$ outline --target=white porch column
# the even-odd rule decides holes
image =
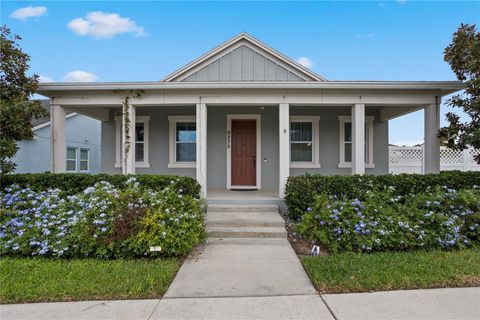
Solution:
[[[284,199],[285,193],[285,189],[286,183],[290,173],[290,148],[289,144],[290,139],[289,135],[290,135],[289,131],[290,127],[289,118],[289,103],[281,103],[279,106],[279,197]]]
[[[122,137],[121,156],[122,174],[135,174],[135,137],[136,115],[136,111],[135,107],[129,104],[127,114],[125,114],[125,109],[126,108],[122,107]],[[126,128],[128,123],[128,135]],[[127,149],[127,145],[129,146]]]
[[[355,104],[352,108],[351,122],[352,124],[352,174],[365,174],[365,104]]]
[[[437,138],[438,131],[440,127],[440,104],[438,103],[436,104],[432,104],[425,106],[424,111],[424,173],[436,173],[440,172],[440,144],[438,136]]]
[[[206,104],[202,103],[198,103],[196,106],[196,177],[201,187],[201,196],[205,198],[207,195],[207,108]]]
[[[64,108],[59,105],[50,104],[51,135],[51,173],[62,173],[66,172],[66,113]]]

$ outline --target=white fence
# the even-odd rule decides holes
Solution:
[[[424,167],[423,146],[413,147],[403,147],[389,146],[389,172],[394,174],[405,173],[423,173]],[[440,170],[480,171],[480,165],[476,164],[473,158],[475,154],[474,149],[466,149],[462,151],[457,151],[449,149],[445,147],[441,147],[440,154]]]

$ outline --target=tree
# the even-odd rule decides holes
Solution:
[[[477,152],[475,157],[475,161],[480,164],[480,56],[480,33],[476,31],[476,25],[461,24],[458,30],[454,33],[452,43],[444,50],[444,60],[448,63],[458,79],[466,83],[466,88],[460,93],[455,95],[447,101],[448,105],[455,108],[461,108],[470,119],[466,121],[462,121],[458,115],[452,112],[447,113],[446,118],[449,123],[448,126],[441,128],[439,132],[439,138],[446,142],[447,147],[456,150],[462,150],[470,146],[474,148]]]
[[[0,58],[1,63],[0,72],[0,173],[6,173],[11,172],[15,169],[15,165],[12,160],[18,150],[17,141],[24,139],[33,139],[33,134],[31,120],[40,118],[48,115],[48,112],[41,106],[39,101],[30,100],[38,86],[38,75],[28,75],[30,56],[24,53],[21,49],[17,42],[21,40],[21,37],[17,35],[12,35],[10,29],[6,26],[1,27],[0,45],[1,49]]]

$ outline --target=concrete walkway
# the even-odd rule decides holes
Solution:
[[[437,289],[327,295],[322,295],[326,305],[319,307],[317,302],[322,298],[314,295],[306,295],[266,297],[190,298],[154,300],[92,301],[76,302],[0,305],[0,320],[29,319],[47,320],[70,319],[74,320],[87,319],[137,319],[142,320],[167,319],[312,319],[311,315],[316,314],[316,319],[409,319],[413,320],[428,319],[480,320],[480,288],[453,288],[449,289]],[[333,314],[322,312],[327,305]]]
[[[288,241],[284,224],[276,205],[210,205],[207,217],[207,228],[212,237],[186,260],[164,297],[152,315],[152,319],[328,319],[332,319],[330,312],[316,292]]]

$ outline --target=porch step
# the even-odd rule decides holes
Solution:
[[[278,212],[278,205],[272,204],[257,204],[253,205],[249,204],[209,204],[207,212]]]
[[[256,212],[209,212],[207,215],[207,226],[212,227],[284,227],[285,223],[281,216],[276,212],[267,212],[260,211]]]
[[[207,227],[207,231],[210,238],[287,238],[287,233],[285,227]]]

